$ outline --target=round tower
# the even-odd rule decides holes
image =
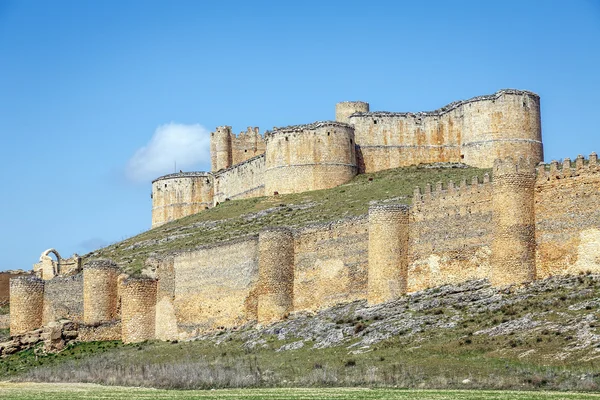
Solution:
[[[345,102],[341,102],[336,104],[336,121],[338,122],[349,123],[350,121],[349,117],[355,113],[364,113],[369,112],[369,103],[360,101],[347,101]]]
[[[494,286],[517,284],[534,280],[536,276],[535,261],[535,250],[536,246],[535,233],[534,192],[536,175],[533,165],[530,160],[520,159],[516,164],[512,158],[495,160],[493,170],[493,182],[492,209],[493,235],[491,261],[492,274],[491,281]]]
[[[115,320],[118,316],[117,311],[118,298],[117,279],[119,272],[117,264],[110,260],[94,260],[85,264],[83,270],[83,301],[84,315],[83,319],[85,324],[93,325]]]
[[[30,276],[23,276],[10,279],[10,312],[10,335],[12,336],[40,328],[42,326],[44,290],[44,281],[36,277]]]
[[[213,203],[214,181],[212,174],[201,172],[183,172],[163,176],[158,178],[152,182],[152,229],[171,221],[191,215],[212,207]]]
[[[368,290],[367,299],[369,304],[377,304],[393,300],[406,293],[407,287],[409,216],[409,207],[405,205],[377,205],[369,208],[369,231],[368,254]]]
[[[122,341],[125,343],[132,343],[155,339],[155,318],[157,285],[157,281],[149,278],[139,278],[137,279],[128,279],[123,281],[121,289],[122,301],[122,311],[121,315],[122,331]]]
[[[281,319],[293,309],[294,254],[294,244],[291,230],[284,228],[271,228],[262,231],[259,236],[259,289],[257,319],[262,324]]]
[[[531,92],[511,89],[504,89],[492,95],[473,99],[463,104],[462,128],[460,152],[461,161],[469,165],[482,168],[491,168],[495,159],[509,157],[517,158],[522,157],[527,158],[536,163],[543,161],[543,149],[541,128],[540,97],[536,94]]]
[[[214,159],[212,159],[212,172],[216,172],[222,169],[226,169],[232,166],[232,150],[231,127],[227,126],[221,126],[216,128],[215,132],[211,133],[211,152],[214,151]]]
[[[265,134],[266,145],[265,172],[265,191],[266,195],[293,193],[331,188],[347,182],[357,174],[357,168],[354,138],[354,128],[350,125],[343,123],[331,121],[288,127],[274,130]]]

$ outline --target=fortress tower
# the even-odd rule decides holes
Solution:
[[[534,194],[536,177],[534,168],[529,160],[521,158],[517,163],[511,157],[504,159],[499,159],[494,163],[493,174],[492,216],[493,228],[492,256],[491,263],[492,270],[491,275],[492,284],[496,286],[511,284],[517,284],[534,280],[536,276],[535,261],[535,250],[536,246],[535,229]]]
[[[90,325],[98,324],[115,320],[117,317],[117,306],[118,300],[117,279],[119,271],[117,265],[113,262],[109,260],[96,260],[85,264],[83,270],[83,295],[84,323]]]
[[[281,319],[293,309],[294,251],[294,241],[292,232],[288,229],[282,228],[270,228],[261,232],[259,236],[259,277],[258,320],[261,324]]]
[[[146,278],[140,278],[138,279],[128,279],[123,282],[121,287],[122,299],[122,339],[124,343],[130,343],[141,342],[147,340],[154,339],[155,335],[155,316],[157,289],[157,280]]]
[[[40,328],[42,326],[44,295],[44,281],[36,277],[30,276],[23,276],[10,279],[10,335],[13,336],[22,333]]]
[[[221,126],[216,128],[215,132],[211,133],[211,170],[214,172],[231,167],[233,162],[232,157],[232,143],[231,136],[232,134],[230,126]]]
[[[344,123],[350,123],[350,116],[355,113],[369,113],[369,103],[364,102],[360,101],[348,101],[346,102],[341,102],[336,104],[336,121]]]
[[[407,283],[408,253],[409,221],[409,207],[404,205],[378,205],[369,208],[369,236],[368,259],[368,290],[367,299],[370,304],[377,304],[393,300],[406,293]]]
[[[274,130],[265,134],[266,148],[265,171],[265,194],[272,195],[276,192],[282,194],[331,188],[347,182],[357,173],[357,169],[354,136],[354,130],[350,125],[339,122],[328,121],[304,125],[292,126]]]
[[[200,212],[213,206],[213,197],[214,179],[212,174],[201,172],[187,172],[166,175],[156,179],[152,183],[152,228],[156,227],[168,222],[190,215]]]

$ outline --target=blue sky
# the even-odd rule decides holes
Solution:
[[[369,101],[372,110],[417,111],[436,109],[452,101],[495,92],[502,88],[529,89],[541,95],[543,136],[547,161],[600,151],[599,111],[600,77],[600,0],[541,1],[326,1],[264,2],[204,1],[44,1],[0,0],[0,200],[0,269],[30,269],[44,249],[54,246],[65,258],[74,252],[83,253],[149,229],[151,218],[151,177],[173,171],[173,160],[184,170],[209,170],[208,133],[218,125],[231,125],[236,133],[252,125],[262,129],[334,118],[334,103],[347,100]]]

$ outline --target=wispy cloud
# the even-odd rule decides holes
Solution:
[[[177,166],[177,170],[181,169],[185,170],[196,167],[201,163],[208,163],[210,155],[210,131],[198,124],[191,125],[172,123],[159,126],[150,140],[146,145],[137,150],[127,163],[126,174],[128,179],[134,182],[147,182],[160,176],[174,171],[174,162]]]

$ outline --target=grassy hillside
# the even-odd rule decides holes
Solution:
[[[301,226],[313,223],[332,221],[346,217],[367,214],[369,202],[391,201],[407,204],[411,203],[414,187],[423,187],[428,183],[453,181],[457,183],[465,177],[469,183],[474,175],[481,177],[491,170],[446,165],[445,167],[415,166],[395,169],[357,176],[351,182],[332,189],[225,202],[216,207],[198,214],[181,219],[86,255],[85,259],[96,258],[111,258],[127,271],[135,273],[140,271],[144,261],[148,256],[176,250],[182,250],[258,232],[265,226]],[[148,220],[150,223],[150,210],[148,210]]]
[[[598,391],[600,387],[600,324],[599,320],[600,274],[569,277],[557,277],[534,282],[528,286],[497,289],[484,280],[448,285],[411,294],[390,303],[369,307],[364,300],[348,303],[312,314],[300,313],[291,315],[288,320],[264,327],[251,324],[242,328],[216,332],[185,342],[151,342],[127,345],[117,342],[78,343],[58,355],[40,356],[29,350],[4,358],[0,364],[0,379],[55,382],[90,382],[114,385],[188,389],[236,387],[300,387],[354,386],[450,389],[504,389]]]

